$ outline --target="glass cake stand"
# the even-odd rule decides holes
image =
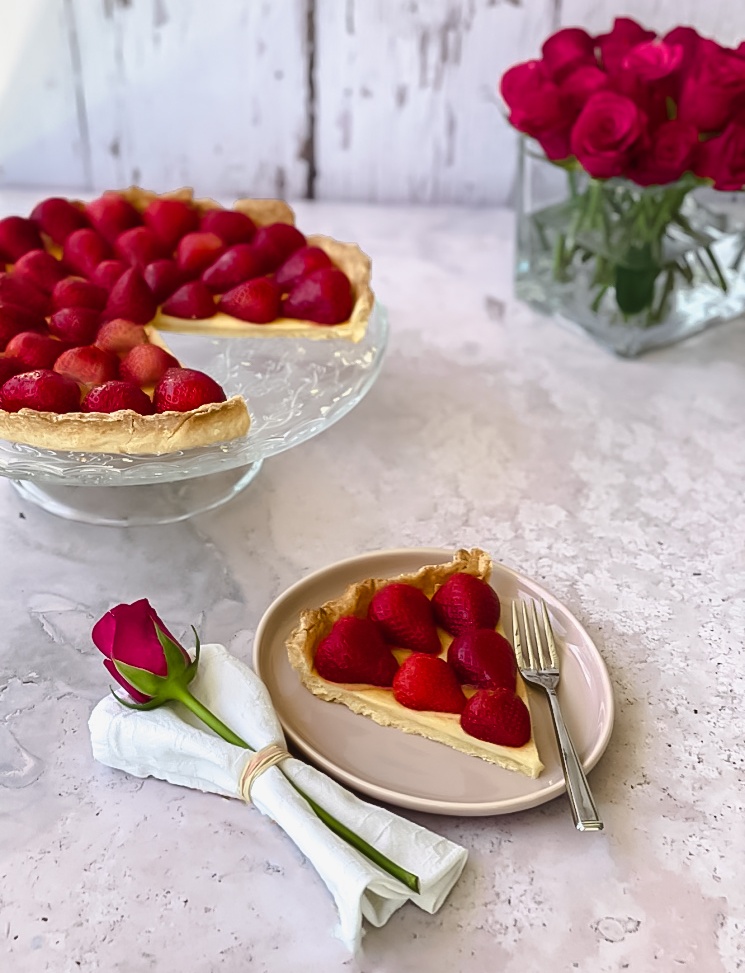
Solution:
[[[247,435],[239,440],[156,456],[53,451],[0,440],[0,475],[9,478],[16,491],[25,499],[60,517],[98,525],[129,526],[176,522],[220,506],[239,494],[258,474],[264,460],[300,444],[330,427],[359,403],[378,378],[388,338],[387,318],[383,307],[376,302],[364,338],[356,344],[344,339],[222,338],[168,334],[168,342],[175,355],[192,367],[203,367],[231,394],[242,394],[247,401],[252,424]]]

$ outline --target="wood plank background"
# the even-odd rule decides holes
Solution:
[[[558,26],[577,24],[598,32],[608,29],[615,15],[628,14],[659,30],[686,22],[730,45],[745,37],[745,2],[739,0],[356,0],[0,0],[0,186],[50,185],[85,191],[137,183],[161,191],[185,184],[215,196],[262,195],[390,202],[497,204],[508,201],[514,179],[515,136],[502,117],[496,86],[501,73],[511,64],[535,55],[546,36]]]

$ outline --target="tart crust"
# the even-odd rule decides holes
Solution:
[[[336,684],[323,679],[314,668],[315,651],[320,642],[330,631],[335,621],[346,615],[366,616],[371,599],[377,591],[393,582],[407,583],[419,588],[429,597],[453,574],[463,571],[488,582],[491,574],[491,557],[481,549],[461,550],[457,551],[452,561],[446,564],[425,566],[415,573],[382,579],[368,579],[350,586],[337,598],[316,609],[302,611],[298,625],[287,640],[288,659],[306,688],[322,699],[343,704],[356,713],[369,717],[379,724],[389,726],[445,744],[457,750],[536,779],[543,770],[533,734],[528,742],[521,748],[505,747],[479,740],[462,731],[458,715],[408,709],[397,702],[390,689],[356,684]],[[518,672],[516,691],[530,711],[530,703],[525,684]],[[445,656],[453,636],[438,629]],[[400,661],[411,653],[407,650],[394,649],[394,653]],[[464,687],[465,695],[472,695],[475,690]]]

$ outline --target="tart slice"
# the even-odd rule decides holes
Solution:
[[[405,585],[418,589],[430,600],[452,578],[466,575],[487,583],[491,574],[491,559],[483,550],[458,550],[452,561],[446,564],[425,566],[415,573],[384,579],[368,579],[350,586],[337,598],[316,609],[304,611],[286,644],[289,660],[306,688],[321,699],[342,704],[382,725],[386,725],[442,743],[464,753],[535,778],[543,771],[530,721],[528,738],[518,746],[505,745],[475,736],[462,727],[473,725],[458,713],[412,708],[399,702],[395,675],[392,680],[386,666],[376,662],[369,668],[375,683],[358,681],[344,682],[322,676],[316,664],[328,643],[331,634],[340,621],[348,628],[380,617],[371,606],[379,593],[393,585]],[[472,677],[461,668],[458,674],[468,710],[474,702],[487,696],[512,698],[511,712],[518,709],[530,715],[528,692],[517,671],[513,690],[489,687],[474,676],[472,685],[465,681]],[[400,675],[412,660],[420,661],[426,659],[453,660],[449,651],[454,635],[437,626],[440,650],[428,646],[418,622],[413,635],[422,643],[418,653],[399,645],[403,635],[393,636],[392,652]],[[383,626],[380,630],[390,646],[392,642],[391,628]],[[378,651],[372,639],[363,646],[368,655]],[[442,621],[442,610],[437,610],[434,617]],[[465,625],[485,623],[466,619]],[[366,640],[365,631],[360,631],[359,639]],[[324,659],[323,671],[328,675],[329,670]],[[423,664],[422,672],[435,667]],[[489,634],[489,629],[479,628],[478,632]]]

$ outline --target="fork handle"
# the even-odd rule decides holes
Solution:
[[[598,831],[603,829],[603,823],[600,818],[585,775],[572,741],[563,719],[556,691],[552,689],[546,689],[566,783],[567,792],[576,828],[581,831]]]

